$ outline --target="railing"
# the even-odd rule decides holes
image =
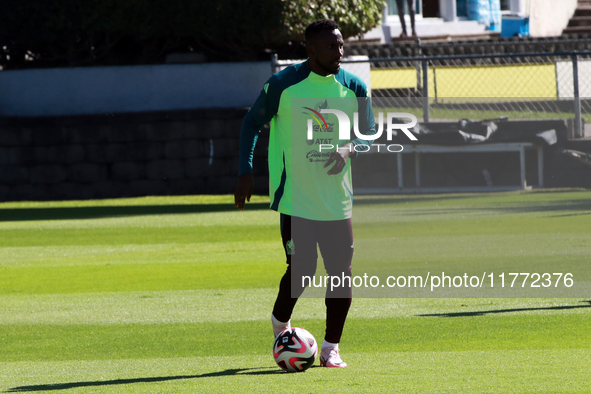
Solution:
[[[473,119],[477,120],[504,117],[511,119],[569,119],[571,138],[581,138],[585,136],[585,123],[591,123],[591,51],[565,51],[552,53],[544,52],[396,57],[345,59],[342,66],[364,79],[370,88],[373,107],[381,112],[393,107],[398,112],[410,112],[425,122],[443,120]],[[273,72],[303,60],[278,61],[275,56],[272,60]]]

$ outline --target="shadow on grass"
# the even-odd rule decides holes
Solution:
[[[151,215],[184,214],[216,212],[237,211],[233,204],[181,204],[179,205],[157,205],[135,206],[112,206],[78,207],[33,208],[16,208],[0,209],[0,222],[9,221],[61,220],[90,219]],[[262,203],[248,203],[245,210],[261,210],[269,208],[269,203],[264,202]]]
[[[575,199],[554,202],[528,202],[493,205],[485,205],[481,206],[477,205],[463,207],[459,206],[447,207],[437,207],[432,205],[421,208],[412,207],[404,209],[404,214],[409,216],[432,215],[442,215],[472,213],[478,211],[511,214],[556,212],[557,214],[546,216],[548,218],[552,218],[591,215],[591,199]],[[393,208],[403,208],[407,200],[401,199],[396,200],[392,199],[384,198],[382,199],[371,199],[359,201],[354,201],[357,207],[363,206],[368,207],[373,205],[390,204],[376,209],[387,210]],[[425,199],[422,200],[434,204],[438,201],[443,201],[443,198],[435,198],[431,200]],[[450,199],[459,200],[458,196]],[[570,213],[559,214],[566,211]]]
[[[29,392],[42,391],[63,390],[84,387],[96,387],[103,386],[122,385],[138,383],[148,383],[200,378],[242,375],[268,375],[281,374],[286,372],[273,367],[260,367],[262,368],[228,369],[223,371],[207,373],[198,375],[186,375],[172,376],[152,377],[128,379],[120,379],[100,381],[91,381],[35,385],[27,386],[22,386],[11,388],[5,391],[6,393]]]
[[[417,203],[424,202],[444,202],[450,200],[456,200],[461,201],[465,199],[477,200],[485,200],[494,197],[502,198],[520,196],[518,195],[529,197],[537,194],[578,193],[583,191],[587,191],[591,189],[566,190],[562,189],[546,189],[538,192],[524,191],[519,190],[515,192],[485,192],[481,193],[473,192],[443,193],[437,193],[431,194],[427,193],[407,194],[391,194],[361,195],[355,196],[354,203],[358,205],[395,204]],[[539,203],[544,203],[544,201],[527,201],[528,205]]]
[[[559,306],[551,307],[529,308],[518,308],[495,310],[484,311],[462,312],[451,313],[433,314],[421,314],[416,316],[423,317],[463,317],[482,316],[490,314],[507,313],[515,312],[532,311],[555,310],[566,310],[584,308],[591,308],[591,300],[579,301],[583,303],[587,303],[590,305],[581,305]]]
[[[424,202],[443,202],[449,200],[454,200],[469,199],[488,196],[486,194],[478,195],[467,193],[464,194],[451,194],[447,195],[437,194],[422,194],[402,195],[398,194],[386,195],[366,195],[356,196],[354,200],[354,205],[370,205],[393,204],[400,204]]]
[[[582,216],[591,215],[591,212],[587,212],[585,213],[578,213],[570,214],[556,215],[548,216],[552,218],[561,217],[567,217],[578,216]]]
[[[159,205],[117,206],[64,207],[30,208],[12,208],[0,209],[0,222],[15,221],[60,220],[92,219],[149,215],[185,214],[238,211],[231,202],[224,204],[193,204]],[[563,201],[549,202],[540,202],[534,201],[513,205],[454,207],[441,207],[436,209],[427,206],[427,210],[414,208],[406,212],[415,215],[425,215],[458,213],[479,210],[505,212],[509,213],[579,211],[574,213],[552,216],[550,217],[588,215],[591,210],[591,199],[572,199]],[[398,195],[382,196],[375,198],[362,197],[355,200],[355,205],[359,207],[386,204],[400,207],[404,204],[411,202],[427,202],[434,203],[449,200],[458,200],[491,197],[487,194],[477,195],[473,194],[431,195],[403,196]],[[269,202],[247,203],[245,210],[264,210],[269,209]]]

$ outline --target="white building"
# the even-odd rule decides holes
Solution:
[[[416,18],[415,17],[417,36],[426,38],[480,36],[490,33],[485,25],[469,20],[466,12],[468,0],[415,0]],[[530,35],[534,37],[559,36],[567,25],[577,6],[577,0],[501,0],[501,14],[513,14],[518,13],[530,15]],[[379,39],[381,43],[390,42],[392,38],[397,38],[402,31],[395,0],[386,0],[382,25],[365,34],[363,40],[375,40]],[[408,34],[410,34],[410,18],[406,10],[406,25]]]

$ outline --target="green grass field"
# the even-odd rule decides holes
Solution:
[[[0,203],[0,392],[93,393],[142,393],[271,392],[318,393],[334,392],[467,393],[591,393],[591,293],[585,298],[354,298],[340,352],[350,367],[339,370],[315,367],[301,374],[284,374],[272,361],[270,315],[279,279],[285,268],[276,213],[267,209],[268,199],[256,196],[243,213],[235,210],[230,196],[197,196],[52,203]],[[591,260],[591,190],[547,190],[523,193],[358,197],[354,211],[355,244],[370,241],[377,228],[400,241],[392,265],[426,261],[471,261],[476,270],[480,261],[554,260],[561,268]],[[304,297],[298,304],[292,322],[307,329],[322,342],[324,325],[324,300]],[[354,268],[362,270],[363,257],[355,251]]]

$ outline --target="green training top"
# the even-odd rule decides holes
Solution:
[[[352,142],[355,146],[371,143],[363,139],[338,140],[338,120],[335,114],[321,113],[323,109],[337,109],[347,113],[353,125],[353,112],[358,112],[359,131],[366,136],[375,135],[375,122],[366,86],[360,78],[342,69],[336,74],[324,77],[310,71],[309,64],[305,62],[293,65],[274,75],[268,80],[255,103],[245,117],[242,125],[240,141],[240,175],[252,173],[252,159],[255,145],[262,126],[270,121],[269,160],[269,186],[272,209],[284,214],[322,221],[347,219],[352,215],[352,189],[350,160],[340,174],[327,176],[327,172],[334,164],[324,169],[331,152],[348,142]],[[312,123],[313,139],[308,138],[309,119]],[[330,144],[335,148],[329,149]]]

